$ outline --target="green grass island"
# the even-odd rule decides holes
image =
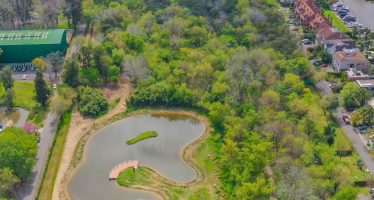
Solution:
[[[147,138],[157,137],[158,135],[159,134],[155,131],[148,131],[143,133],[142,133],[131,139],[127,141],[126,142],[127,145],[131,145],[136,143],[142,140],[149,139]]]

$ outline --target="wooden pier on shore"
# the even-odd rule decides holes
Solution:
[[[112,169],[109,174],[108,179],[109,177],[109,181],[117,179],[119,174],[124,170],[131,167],[134,169],[137,169],[139,166],[139,161],[137,160],[131,160],[119,164],[113,168]]]

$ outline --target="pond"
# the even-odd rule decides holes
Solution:
[[[0,107],[0,125],[4,125],[10,120],[12,120],[13,124],[17,126],[23,126],[29,114],[29,111],[19,107],[13,107],[11,111],[9,112],[8,113],[5,107]]]
[[[127,199],[145,199],[150,200],[159,199],[158,196],[152,193],[139,190],[132,190],[121,187],[114,181],[108,182],[108,173],[114,166],[124,161],[133,160],[139,160],[141,165],[146,165],[158,171],[163,175],[173,180],[181,182],[188,182],[196,178],[195,172],[181,157],[181,152],[184,147],[201,136],[205,129],[205,125],[196,119],[183,115],[174,114],[162,115],[155,115],[147,114],[127,118],[116,122],[100,130],[88,140],[85,159],[68,184],[68,190],[71,198],[75,200],[99,200],[108,199],[112,200]],[[132,145],[127,145],[126,141],[146,131],[152,130],[157,131],[158,137],[144,140]]]

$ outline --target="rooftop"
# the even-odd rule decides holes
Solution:
[[[368,80],[356,80],[356,83],[360,85],[360,87],[364,87],[369,88],[374,87],[374,79],[370,79]]]
[[[18,30],[0,31],[0,46],[15,45],[22,45],[43,44],[60,44],[64,35],[65,29],[48,29],[46,30]]]
[[[318,34],[325,40],[340,40],[338,39],[345,40],[351,40],[351,38],[345,34],[341,32],[330,27],[323,27],[318,30]]]
[[[334,57],[335,57],[340,61],[349,61],[368,62],[368,61],[364,55],[364,54],[359,51],[351,52],[347,53],[346,51],[338,51],[334,52]]]

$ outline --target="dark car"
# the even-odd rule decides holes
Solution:
[[[369,128],[366,126],[362,126],[357,128],[358,130],[358,131],[362,132],[367,130]]]

